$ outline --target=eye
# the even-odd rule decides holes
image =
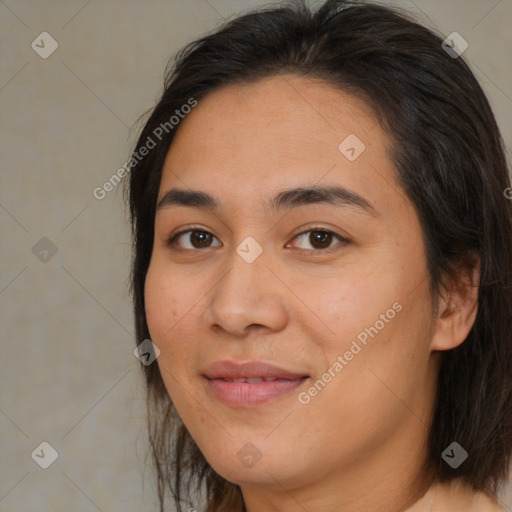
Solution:
[[[298,240],[303,242],[303,246],[299,248],[305,249],[311,253],[318,253],[327,252],[326,249],[329,249],[334,246],[332,244],[337,240],[343,245],[344,245],[350,242],[346,239],[329,230],[321,229],[313,229],[301,233],[294,238],[294,240]],[[307,247],[308,243],[313,250]]]
[[[174,235],[169,239],[168,244],[170,246],[175,245],[178,240],[182,237],[184,237],[184,241],[188,241],[188,245],[179,245],[180,248],[185,249],[197,249],[206,248],[210,247],[213,239],[216,239],[216,237],[207,231],[194,229],[188,229],[190,230],[183,231]],[[183,236],[188,234],[189,235],[185,237]],[[217,245],[220,246],[221,244]]]
[[[333,246],[333,242],[339,241],[342,246],[350,241],[329,230],[316,228],[300,233],[293,238],[307,245],[298,248],[304,249],[313,254],[320,253],[324,253]],[[212,245],[213,241],[218,239],[208,231],[197,229],[189,229],[178,233],[172,236],[167,243],[170,246],[178,245],[181,249],[189,250],[200,249],[204,249],[215,246],[221,246],[220,241],[217,245]],[[181,244],[176,243],[181,239],[185,241]],[[309,244],[310,248],[306,247]]]

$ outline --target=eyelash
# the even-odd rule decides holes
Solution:
[[[292,240],[311,233],[319,232],[332,235],[341,243],[322,249],[316,249],[312,250],[306,249],[301,249],[309,254],[325,254],[330,252],[337,245],[346,245],[351,242],[346,238],[330,230],[318,226],[314,226],[304,231],[299,232],[293,236]],[[175,249],[174,244],[179,237],[188,233],[200,232],[209,234],[216,238],[216,237],[206,230],[196,227],[193,227],[179,232],[171,236],[167,241],[167,246]],[[202,248],[196,248],[192,249],[186,248],[187,249],[180,248],[175,250],[188,251],[196,251],[208,249],[211,247]]]

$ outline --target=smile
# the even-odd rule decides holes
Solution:
[[[257,406],[278,398],[284,397],[301,386],[310,378],[302,372],[290,371],[280,367],[260,362],[237,363],[229,361],[219,361],[208,367],[203,374],[207,394],[213,399],[231,407],[240,408]]]
[[[217,400],[227,405],[234,407],[249,407],[263,404],[273,399],[284,396],[295,390],[309,378],[305,377],[294,379],[252,378],[222,379],[216,379],[206,380],[207,389],[210,395]]]

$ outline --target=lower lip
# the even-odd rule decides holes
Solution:
[[[214,397],[225,404],[235,407],[248,407],[263,404],[275,398],[285,396],[300,387],[308,378],[290,380],[280,379],[268,382],[234,382],[217,379],[206,379],[206,383],[209,390]]]

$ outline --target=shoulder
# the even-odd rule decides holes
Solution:
[[[440,483],[433,484],[424,496],[410,508],[406,512],[505,512],[503,508],[495,501],[484,493],[480,492],[476,492],[461,481],[457,479],[450,482]]]

